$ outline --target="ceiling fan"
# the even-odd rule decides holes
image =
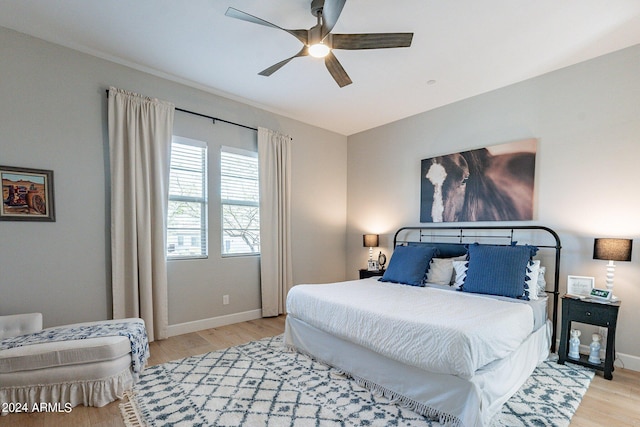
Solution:
[[[311,0],[311,12],[317,19],[317,24],[309,29],[286,29],[237,9],[229,7],[225,14],[226,16],[282,30],[292,35],[302,42],[304,46],[298,53],[263,70],[258,75],[269,76],[295,58],[309,55],[320,58],[324,58],[325,65],[332,76],[339,86],[343,87],[353,82],[331,50],[336,49],[345,49],[350,50],[407,47],[411,46],[413,33],[379,33],[357,34],[331,34],[332,30],[335,26],[345,4],[347,0]]]

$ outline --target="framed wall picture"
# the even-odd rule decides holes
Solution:
[[[53,171],[18,167],[0,166],[0,179],[2,183],[3,202],[0,208],[0,220],[5,221],[55,221],[53,178]]]
[[[572,295],[581,296],[589,296],[591,291],[594,287],[595,281],[594,277],[578,276],[569,275],[567,279],[567,293]]]
[[[524,140],[490,146],[483,148],[424,159],[421,162],[421,178],[420,223],[438,222],[523,221],[534,219],[534,200],[535,160],[537,149],[537,139],[532,138]]]

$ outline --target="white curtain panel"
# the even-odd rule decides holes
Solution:
[[[167,338],[168,317],[165,227],[166,223],[171,141],[174,111],[173,104],[111,87],[109,91],[108,121],[111,170],[111,237],[113,318],[140,317],[145,321],[149,340]]]
[[[276,316],[285,312],[285,304],[287,294],[292,285],[291,239],[290,230],[291,215],[290,210],[291,188],[291,152],[292,138],[264,128],[258,128],[258,146],[260,197],[260,231],[262,315],[266,317]]]

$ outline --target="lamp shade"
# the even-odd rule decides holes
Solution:
[[[594,241],[593,259],[601,260],[622,261],[631,261],[632,245],[632,239],[608,238],[596,238]]]
[[[378,247],[379,245],[379,235],[375,234],[364,234],[363,237],[363,247],[370,247],[368,248],[374,247]]]

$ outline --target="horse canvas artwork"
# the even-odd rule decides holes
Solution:
[[[520,221],[533,219],[535,161],[537,142],[535,138],[421,160],[421,203],[420,222],[461,222],[484,221]]]

